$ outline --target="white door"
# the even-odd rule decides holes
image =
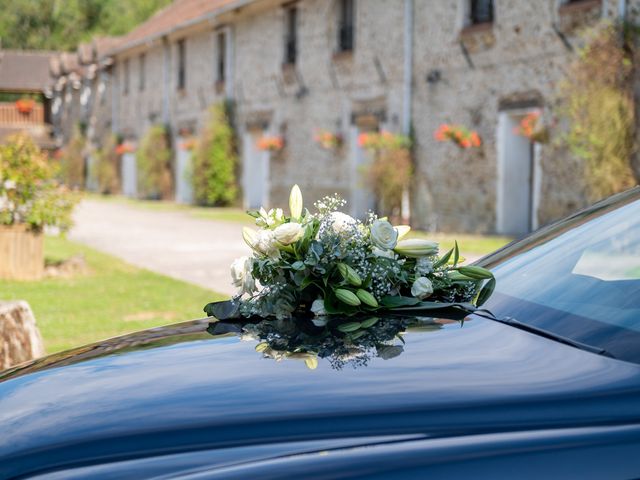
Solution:
[[[364,149],[358,144],[358,140],[361,130],[356,126],[352,126],[350,130],[350,143],[351,175],[350,188],[351,192],[350,211],[353,216],[359,218],[364,218],[368,210],[375,210],[375,197],[368,185],[366,179],[367,169],[373,158],[373,154]]]
[[[257,209],[263,206],[268,207],[269,175],[269,169],[270,155],[268,151],[263,151],[258,148],[257,143],[262,134],[261,132],[252,131],[244,133],[243,144],[243,171],[244,201],[245,207],[249,209]]]
[[[178,136],[175,143],[178,147],[176,151],[175,171],[176,185],[175,197],[177,203],[189,204],[193,203],[192,167],[192,151],[184,148],[183,147],[186,138]]]
[[[86,187],[87,191],[97,191],[99,187],[98,185],[97,160],[95,156],[90,153],[87,157]]]
[[[513,235],[522,235],[531,231],[535,224],[534,197],[534,185],[540,185],[539,179],[534,179],[534,145],[528,138],[517,133],[519,122],[523,118],[523,113],[501,112],[499,116],[499,122],[497,135],[498,173],[497,212],[497,229],[498,233]]]
[[[137,166],[135,154],[130,152],[128,153],[124,153],[121,158],[122,186],[122,191],[124,195],[133,198],[137,197]]]

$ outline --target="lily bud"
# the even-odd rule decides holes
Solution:
[[[292,187],[290,194],[289,204],[291,216],[292,220],[296,221],[299,220],[302,214],[303,206],[303,199],[301,191],[297,184]]]
[[[334,293],[339,300],[344,303],[351,306],[359,306],[361,303],[360,299],[352,291],[345,289],[336,289]]]
[[[371,307],[378,307],[378,303],[374,296],[369,292],[363,289],[359,289],[356,293],[357,297],[361,300],[362,303]]]
[[[242,235],[243,239],[248,246],[253,249],[254,249],[257,241],[257,233],[252,229],[248,227],[243,227],[242,231]]]
[[[420,239],[409,239],[398,242],[394,250],[397,253],[409,257],[420,257],[434,255],[438,253],[438,243],[432,241]]]
[[[348,265],[344,263],[338,263],[338,269],[343,278],[349,283],[354,286],[362,286],[362,280],[358,274],[353,268]]]

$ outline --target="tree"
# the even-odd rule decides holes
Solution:
[[[168,199],[172,197],[173,191],[173,182],[171,166],[172,154],[167,128],[161,125],[154,125],[149,128],[146,133],[136,154],[138,177],[138,194],[141,198],[154,199]]]

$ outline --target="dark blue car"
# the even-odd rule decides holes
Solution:
[[[482,311],[460,322],[453,312],[434,318],[392,316],[362,320],[362,330],[326,336],[327,329],[315,319],[237,324],[205,319],[140,332],[43,358],[0,374],[0,477],[51,479],[192,479],[519,478],[590,478],[627,479],[640,477],[640,189],[634,189],[542,230],[480,261],[496,275],[497,287]]]

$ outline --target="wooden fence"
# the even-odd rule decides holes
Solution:
[[[19,280],[38,280],[42,278],[44,273],[43,233],[34,233],[28,230],[26,225],[0,226],[0,279]]]
[[[0,125],[25,125],[40,124],[44,123],[44,109],[42,104],[36,102],[30,112],[26,113],[21,113],[13,102],[0,102]]]

